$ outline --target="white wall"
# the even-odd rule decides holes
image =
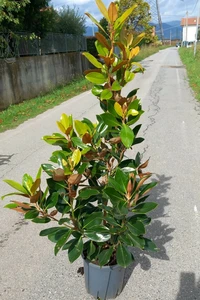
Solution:
[[[188,26],[187,35],[187,40],[186,37],[186,28],[184,25],[183,30],[183,41],[195,41],[196,39],[196,26]]]

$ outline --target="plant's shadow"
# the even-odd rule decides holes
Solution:
[[[124,288],[132,274],[133,270],[139,263],[142,269],[147,271],[151,268],[151,264],[150,257],[163,260],[169,260],[165,247],[166,242],[167,243],[174,238],[171,234],[175,229],[169,227],[169,225],[164,224],[158,219],[163,217],[167,217],[165,210],[166,206],[170,205],[169,200],[166,196],[167,192],[170,188],[170,181],[172,177],[166,177],[162,174],[161,176],[157,175],[158,184],[157,187],[152,190],[149,200],[158,203],[156,210],[151,213],[150,217],[152,217],[152,222],[147,228],[147,235],[152,241],[156,243],[158,250],[157,252],[146,251],[142,251],[136,248],[131,249],[135,259],[135,263],[126,269],[124,281]]]
[[[0,155],[0,166],[3,165],[5,165],[9,163],[11,159],[14,154],[10,155]]]
[[[179,292],[177,296],[176,300],[196,300],[200,299],[200,280],[197,282],[196,283],[195,275],[194,273],[186,272],[182,272],[181,274],[180,283],[180,287]]]

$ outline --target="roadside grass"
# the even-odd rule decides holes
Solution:
[[[164,46],[145,46],[141,47],[141,49],[139,53],[135,58],[134,60],[137,62],[138,62],[160,51],[161,50],[163,50],[170,47],[168,46],[162,45]]]
[[[195,96],[195,97],[199,102],[200,100],[200,46],[198,46],[197,49],[196,55],[194,58],[194,50],[193,48],[189,48],[183,47],[179,49],[179,51],[180,57],[182,61],[186,68],[188,77],[189,79],[189,83],[194,92]]]
[[[0,132],[3,132],[9,129],[12,129],[23,123],[25,121],[31,118],[33,118],[49,109],[54,107],[75,96],[90,89],[91,89],[92,85],[84,77],[80,77],[82,78],[75,79],[67,85],[59,87],[45,95],[42,95],[30,100],[23,101],[22,103],[9,106],[6,110],[0,112]]]
[[[6,110],[0,112],[0,132],[3,132],[9,129],[12,129],[23,123],[25,121],[31,118],[33,118],[49,109],[54,107],[79,94],[92,88],[92,84],[87,81],[84,77],[80,77],[82,78],[75,79],[70,83],[64,86],[59,87],[43,96],[39,96],[30,100],[23,101],[22,103],[9,106]],[[139,54],[134,61],[140,61],[149,56],[163,49],[167,48],[167,46],[143,46]]]

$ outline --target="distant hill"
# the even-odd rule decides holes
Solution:
[[[171,33],[171,38],[172,40],[177,39],[182,39],[182,26],[180,26],[180,21],[171,21],[162,24],[163,28],[164,38],[166,39],[170,39],[170,31]],[[156,24],[156,32],[160,30],[158,24]]]
[[[166,39],[170,39],[170,30],[171,32],[171,39],[182,39],[182,28],[180,25],[180,21],[175,20],[173,21],[163,23],[163,27],[164,37]],[[98,28],[96,26],[92,27],[93,26],[88,26],[86,29],[85,37],[86,36],[93,36],[93,33],[98,32]],[[159,29],[160,31],[158,24],[153,25],[156,27],[156,32],[160,33],[159,32]]]

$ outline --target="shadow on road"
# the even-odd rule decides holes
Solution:
[[[5,165],[9,163],[11,159],[14,154],[10,155],[0,155],[0,166],[3,165]]]
[[[170,226],[162,223],[159,219],[164,217],[167,218],[167,214],[165,212],[165,207],[170,205],[169,200],[166,196],[167,192],[170,188],[170,181],[172,177],[166,177],[162,174],[161,176],[157,175],[157,179],[159,182],[157,186],[152,192],[151,196],[149,198],[150,201],[154,201],[159,204],[155,211],[152,212],[150,216],[152,217],[152,222],[147,228],[147,232],[146,236],[153,240],[156,244],[159,249],[158,252],[150,252],[142,251],[136,248],[131,249],[135,259],[135,263],[126,269],[124,284],[124,288],[130,278],[135,267],[139,264],[143,270],[147,271],[151,268],[151,264],[150,257],[157,259],[164,260],[169,260],[165,247],[166,242],[167,243],[174,238],[171,234],[175,229],[170,227]]]
[[[187,272],[183,272],[181,273],[180,284],[179,292],[176,299],[177,300],[196,300],[200,299],[200,279],[197,283],[196,281],[195,274],[193,273]]]

